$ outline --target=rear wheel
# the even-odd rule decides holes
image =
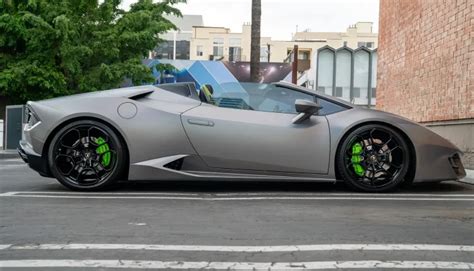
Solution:
[[[396,131],[386,126],[373,124],[360,127],[348,134],[342,142],[337,158],[337,166],[340,174],[348,186],[358,191],[371,192],[386,192],[397,188],[403,181],[409,167],[410,159],[409,150],[407,144],[401,135]]]
[[[125,153],[121,141],[113,130],[106,125],[97,121],[87,120],[80,120],[69,124],[62,128],[58,132],[53,138],[50,145],[48,155],[48,161],[51,171],[60,183],[69,188],[74,190],[87,191],[99,190],[110,187],[117,179],[121,177],[124,169]]]

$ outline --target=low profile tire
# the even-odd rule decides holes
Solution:
[[[120,139],[113,130],[103,123],[91,120],[80,120],[71,123],[60,129],[54,136],[49,147],[48,154],[48,163],[51,171],[54,176],[59,182],[70,189],[78,191],[92,191],[103,190],[111,187],[123,174],[125,166],[125,150]]]
[[[346,185],[355,190],[365,192],[389,192],[399,187],[403,182],[409,167],[410,159],[409,148],[403,137],[396,131],[388,127],[381,125],[374,124],[359,127],[347,135],[342,141],[337,156],[337,167],[339,175],[344,179]]]

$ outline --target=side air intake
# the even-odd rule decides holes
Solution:
[[[169,163],[165,164],[163,167],[175,170],[181,170],[183,164],[184,158],[179,158],[181,159],[178,159]]]
[[[131,96],[127,97],[132,100],[139,100],[146,97],[152,93],[154,91],[150,91],[148,92],[140,93],[136,95]]]

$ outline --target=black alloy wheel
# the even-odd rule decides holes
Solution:
[[[112,129],[100,122],[89,120],[80,120],[69,124],[62,128],[54,137],[51,142],[48,154],[48,160],[51,171],[60,183],[73,190],[86,191],[100,190],[109,187],[119,178],[123,175],[125,153],[121,141]]]
[[[360,127],[356,129],[346,136],[341,145],[337,158],[337,165],[340,176],[342,176],[346,184],[355,190],[367,192],[388,192],[398,187],[403,181],[409,167],[410,159],[409,150],[407,144],[401,135],[396,131],[388,127],[381,125],[374,124]]]

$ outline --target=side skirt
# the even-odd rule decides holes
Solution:
[[[174,155],[135,163],[130,166],[129,176],[129,180],[203,180],[201,181],[210,180],[242,180],[253,181],[257,180],[262,181],[298,181],[321,182],[336,182],[336,179],[330,177],[325,175],[290,173],[266,172],[256,172],[252,171],[238,172],[222,169],[217,170],[212,168],[204,167],[197,169],[191,169],[185,165],[180,169],[166,167],[171,163],[183,159],[186,165],[186,158],[192,158],[188,155]]]

